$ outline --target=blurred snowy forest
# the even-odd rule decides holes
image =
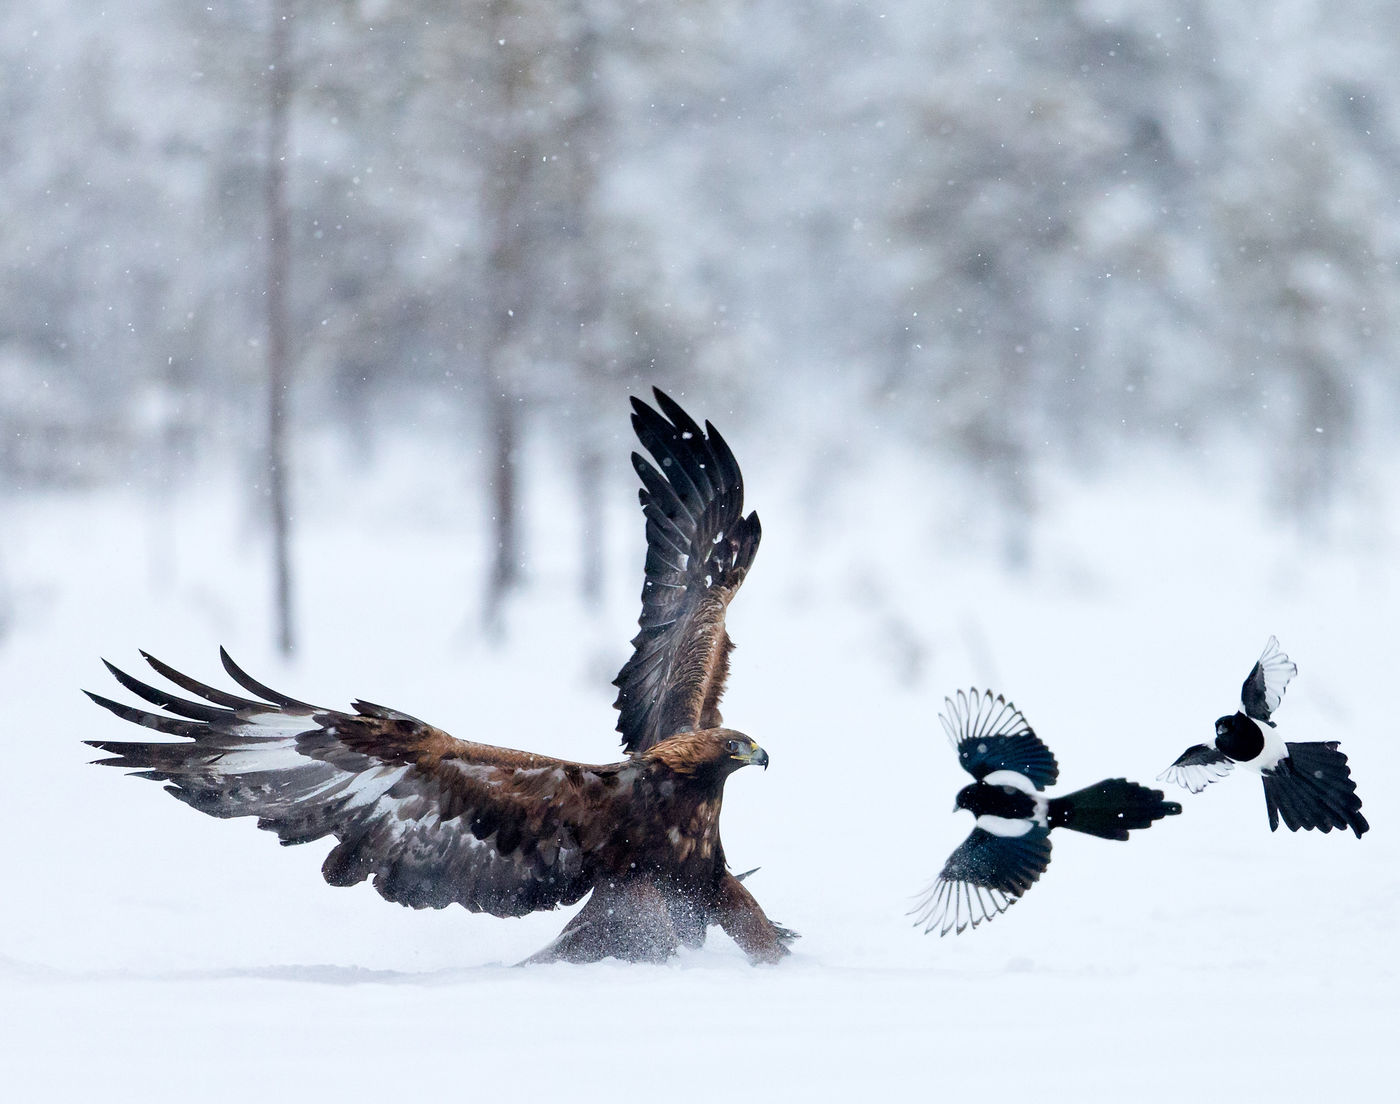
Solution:
[[[1256,459],[1242,472],[1274,510],[1321,534],[1337,501],[1366,494],[1369,458],[1392,448],[1400,389],[1400,9],[1364,0],[989,0],[971,5],[855,0],[225,0],[209,5],[163,0],[6,5],[0,35],[0,500],[53,486],[133,484],[157,500],[212,466],[243,471],[252,512],[269,492],[268,421],[281,421],[296,516],[298,465],[313,441],[331,440],[364,463],[395,438],[422,440],[478,487],[487,614],[520,579],[521,535],[533,503],[518,469],[533,441],[573,472],[584,521],[580,586],[595,589],[604,488],[627,487],[625,396],[660,383],[725,428],[756,427],[794,453],[874,436],[964,470],[1000,507],[996,551],[1014,565],[1034,555],[1024,536],[1045,473],[1102,471],[1143,450],[1208,458],[1217,445]]]
[[[6,892],[0,894],[0,1081],[14,1100],[102,1101],[397,1100],[409,1069],[417,1095],[518,1096],[538,1069],[571,1101],[713,1100],[714,1078],[679,1076],[676,1047],[619,1043],[619,1024],[686,1024],[686,1053],[723,1056],[726,1100],[855,1100],[985,1096],[988,1069],[1036,1075],[1039,1100],[1384,1100],[1400,1025],[1400,789],[1390,701],[1400,593],[1400,6],[1373,0],[292,0],[11,0],[0,5],[0,686],[6,702]],[[658,384],[729,439],[764,527],[763,551],[727,622],[739,645],[723,713],[772,753],[773,770],[741,772],[725,791],[725,850],[774,918],[804,933],[789,963],[757,971],[719,934],[669,965],[505,968],[549,942],[565,918],[389,908],[369,886],[329,891],[322,843],[279,850],[265,832],[215,821],[103,768],[83,741],[137,738],[78,689],[122,697],[98,657],[140,673],[139,646],[220,687],[219,644],[272,687],[332,707],[364,696],[429,719],[458,737],[595,763],[617,757],[610,680],[629,654],[645,553],[626,399]],[[990,685],[1022,706],[1077,786],[1103,776],[1148,780],[1211,729],[1271,633],[1300,664],[1281,729],[1289,740],[1342,740],[1375,831],[1362,840],[1268,830],[1257,781],[1226,780],[1129,845],[1057,839],[1052,870],[1006,918],[955,939],[925,938],[905,914],[970,826],[948,809],[965,779],[935,717],[946,693]]]

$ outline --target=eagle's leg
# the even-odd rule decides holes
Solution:
[[[765,963],[777,962],[789,953],[787,944],[798,937],[797,933],[773,923],[766,915],[756,900],[734,875],[726,873],[718,886],[712,917],[754,962]]]
[[[634,878],[619,882],[605,881],[596,885],[590,898],[550,945],[525,960],[521,965],[554,962],[590,963],[608,957],[637,962],[661,962],[674,955],[679,945],[666,899],[661,890],[648,879]]]

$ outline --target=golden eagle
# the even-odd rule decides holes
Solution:
[[[222,664],[243,693],[209,687],[142,652],[155,671],[199,701],[151,686],[108,664],[119,684],[165,712],[148,712],[90,693],[94,701],[124,719],[182,740],[178,742],[89,741],[110,755],[102,764],[134,769],[192,807],[217,817],[254,816],[286,845],[337,837],[321,869],[330,885],[351,885],[369,878],[383,898],[416,908],[455,905],[500,916],[515,916],[591,898],[550,945],[526,961],[663,960],[683,945],[702,945],[710,925],[720,925],[756,963],[779,960],[796,934],[774,924],[727,866],[718,828],[725,779],[744,765],[768,766],[768,756],[749,736],[723,727],[719,710],[732,644],[725,628],[726,609],[750,569],[760,540],[758,516],[743,513],[743,477],[728,444],[708,422],[703,430],[677,403],[657,389],[658,410],[633,397],[632,425],[655,464],[633,453],[648,538],[639,633],[615,683],[625,761],[588,765],[461,740],[407,714],[358,700],[350,713],[320,708],[279,693],[249,677],[221,648]]]

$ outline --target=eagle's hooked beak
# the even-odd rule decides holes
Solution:
[[[732,760],[736,761],[741,765],[757,765],[766,769],[769,761],[767,753],[751,739],[737,735],[727,741],[726,750]]]

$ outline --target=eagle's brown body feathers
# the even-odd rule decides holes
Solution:
[[[704,431],[659,391],[660,413],[634,399],[634,427],[665,475],[635,454],[649,539],[640,633],[618,679],[619,726],[628,758],[611,764],[589,765],[458,739],[405,713],[358,701],[352,713],[324,709],[287,697],[254,680],[222,652],[226,671],[251,698],[210,687],[146,655],[155,671],[195,697],[187,699],[110,668],[122,686],[165,712],[149,712],[94,695],[94,701],[129,721],[181,739],[178,743],[94,741],[110,765],[137,769],[195,808],[219,817],[254,816],[286,845],[335,836],[322,873],[333,886],[369,880],[384,898],[418,908],[455,904],[505,917],[590,899],[554,943],[531,960],[589,961],[611,955],[636,960],[664,959],[679,945],[699,945],[710,925],[720,924],[756,962],[782,958],[793,934],[771,923],[726,865],[719,827],[725,778],[747,763],[767,764],[767,755],[744,734],[723,728],[718,706],[733,646],[724,627],[725,612],[752,562],[760,534],[757,515],[742,515],[742,478],[727,446],[711,426]]]

